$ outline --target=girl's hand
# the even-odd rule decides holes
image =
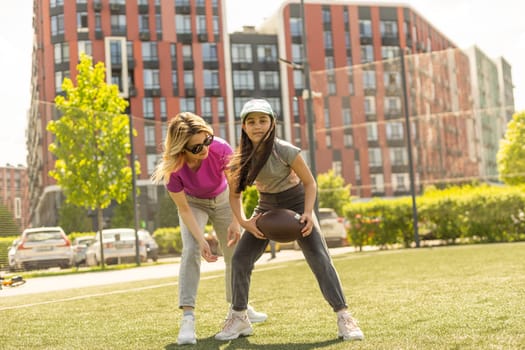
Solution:
[[[309,236],[313,230],[314,222],[312,218],[311,214],[309,214],[305,213],[301,215],[300,223],[306,223],[301,231],[302,236],[305,237]]]
[[[233,222],[229,225],[228,230],[227,237],[228,241],[227,246],[230,247],[234,246],[240,239],[241,231],[241,226],[238,224]]]
[[[260,239],[267,239],[263,233],[257,228],[256,223],[257,220],[261,214],[257,214],[257,215],[251,217],[250,219],[243,222],[242,225],[245,230],[249,232],[257,238]]]

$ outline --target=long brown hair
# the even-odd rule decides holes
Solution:
[[[193,135],[203,132],[213,135],[213,129],[200,117],[190,112],[181,112],[169,121],[161,162],[156,167],[151,177],[153,183],[168,183],[171,173],[179,169],[184,164],[184,157],[185,147]]]
[[[229,176],[235,186],[234,188],[235,192],[239,193],[252,184],[262,168],[265,164],[270,156],[273,150],[276,131],[275,130],[275,119],[271,118],[272,125],[265,135],[262,142],[258,143],[255,148],[253,144],[246,133],[243,128],[241,135],[240,142],[229,164]]]

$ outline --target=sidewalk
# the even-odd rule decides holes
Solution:
[[[119,270],[73,274],[57,276],[41,277],[28,279],[27,283],[17,288],[5,288],[0,291],[0,297],[19,295],[34,294],[63,290],[129,282],[172,277],[177,277],[179,273],[179,264],[180,258],[167,258],[158,260],[163,264]],[[270,259],[270,253],[264,253],[262,257],[257,261],[255,269],[260,266],[279,263],[287,261],[300,260],[305,259],[301,250],[286,249],[276,252],[276,259]],[[203,260],[201,266],[201,272],[219,271],[224,269],[224,262],[221,256],[218,261],[213,263],[208,263]],[[353,247],[341,247],[339,248],[330,248],[330,252],[332,256],[343,254],[355,251]]]

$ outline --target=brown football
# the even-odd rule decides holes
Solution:
[[[269,239],[278,242],[285,243],[293,241],[301,237],[301,231],[304,226],[304,224],[300,222],[301,215],[291,210],[290,209],[279,209],[272,209],[262,214],[256,221],[257,228]]]

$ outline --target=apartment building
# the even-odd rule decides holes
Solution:
[[[414,173],[418,193],[427,185],[479,179],[484,150],[479,132],[479,117],[474,113],[477,90],[472,75],[485,75],[486,64],[474,67],[470,57],[416,11],[408,6],[333,0],[306,1],[303,8],[298,0],[285,0],[275,13],[258,27],[245,27],[243,31],[229,34],[225,24],[225,0],[39,0],[34,2],[33,100],[28,127],[28,172],[30,187],[31,221],[37,224],[56,224],[58,209],[62,200],[60,190],[47,174],[54,165],[53,155],[46,151],[52,137],[46,130],[47,123],[58,116],[52,103],[56,94],[62,93],[60,85],[64,77],[74,78],[80,53],[85,52],[106,65],[109,82],[118,85],[122,95],[130,101],[129,112],[138,135],[134,140],[134,149],[141,166],[139,208],[140,219],[152,229],[159,196],[165,192],[162,186],[153,186],[148,179],[157,161],[169,118],[182,110],[195,111],[210,123],[217,134],[235,145],[239,137],[238,116],[244,102],[253,97],[264,97],[270,101],[278,116],[278,135],[303,149],[304,158],[309,161],[313,149],[318,174],[332,169],[352,185],[352,194],[361,197],[406,195],[410,192],[410,172]],[[500,104],[513,110],[512,81],[509,65],[502,58],[494,75]],[[306,62],[311,73],[309,95],[304,74]],[[313,111],[313,124],[307,112],[310,101]],[[502,132],[486,126],[488,134]],[[308,139],[312,130],[314,143]]]
[[[0,204],[4,206],[11,214],[14,222],[17,224],[20,231],[30,226],[29,215],[29,204],[27,167],[19,165],[15,166],[7,163],[5,166],[0,166]],[[13,232],[12,232],[14,235],[20,232]]]

